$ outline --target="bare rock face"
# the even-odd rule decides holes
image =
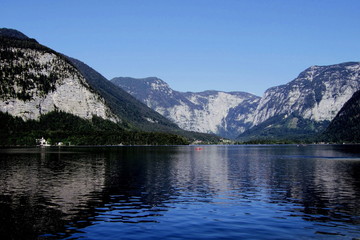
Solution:
[[[254,114],[254,119],[253,126],[257,125],[272,117],[284,114],[290,115],[294,113],[306,119],[312,120],[316,122],[327,121],[331,121],[336,115],[342,107],[360,87],[360,63],[356,62],[349,62],[327,66],[312,66],[304,71],[295,79],[287,84],[271,88],[266,91],[261,99],[259,104]]]
[[[263,128],[269,129],[275,125],[279,129],[285,126],[278,126],[279,119],[285,119],[290,118],[285,125],[289,125],[291,129],[302,129],[307,123],[314,132],[318,132],[318,125],[323,127],[331,121],[356,91],[360,90],[360,62],[351,62],[327,66],[312,66],[304,71],[294,80],[286,84],[268,89],[264,94],[262,98],[245,92],[223,92],[219,91],[189,92],[179,92],[171,89],[167,83],[157,78],[136,79],[132,78],[115,78],[109,82],[98,73],[76,60],[68,58],[40,44],[35,40],[15,30],[0,28],[0,111],[26,119],[37,119],[43,114],[53,111],[61,111],[75,115],[85,119],[91,119],[94,115],[115,122],[135,122],[150,131],[157,124],[164,129],[172,128],[178,130],[177,124],[183,129],[192,131],[215,134],[229,138],[235,138],[240,134],[257,127],[262,131],[260,126],[268,121],[273,122]],[[303,124],[295,124],[295,119]]]
[[[185,93],[176,91],[170,88],[168,84],[160,79],[152,77],[143,79],[125,78],[115,78],[111,80],[114,84],[119,86],[145,104],[164,116],[176,123],[180,127],[186,130],[207,133],[211,133],[230,138],[234,138],[252,125],[253,119],[253,115],[260,98],[254,95],[243,92],[232,92],[208,91],[196,93],[190,92]]]
[[[157,78],[134,79],[130,78],[115,78],[110,81],[119,86],[145,104],[179,125],[183,129],[200,132],[211,133],[230,138],[234,138],[260,124],[272,119],[286,118],[292,116],[302,119],[301,124],[291,124],[299,133],[305,125],[316,133],[322,130],[336,115],[342,107],[360,87],[360,62],[349,62],[327,66],[313,66],[304,71],[295,79],[287,84],[268,89],[261,98],[248,93],[240,92],[232,92],[208,91],[197,93],[188,92],[184,93],[172,90],[165,82]],[[272,128],[267,124],[265,128]]]
[[[186,133],[175,124],[160,114],[139,101],[125,91],[110,82],[98,72],[79,60],[66,56],[38,43],[37,41],[14,29],[0,28],[0,111],[25,119],[37,119],[42,115],[52,111],[61,111],[72,114],[85,119],[90,119],[95,116],[121,124],[124,129],[145,131],[168,132],[187,135],[193,133]]]
[[[26,119],[37,119],[43,114],[56,110],[63,111],[87,119],[91,119],[94,115],[114,122],[121,121],[118,117],[114,115],[105,103],[104,99],[93,90],[90,87],[82,75],[64,58],[60,55],[54,52],[39,48],[29,48],[18,46],[10,47],[8,43],[0,46],[1,61],[0,64],[1,73],[0,106],[0,111]]]

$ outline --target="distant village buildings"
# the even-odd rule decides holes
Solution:
[[[43,147],[48,146],[50,146],[50,144],[46,139],[45,140],[43,136],[41,139],[36,139],[37,146]]]

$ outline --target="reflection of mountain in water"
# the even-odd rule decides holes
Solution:
[[[269,199],[274,203],[279,204],[289,203],[294,204],[291,215],[295,216],[299,216],[306,220],[326,222],[327,221],[343,221],[355,223],[360,223],[356,216],[360,215],[360,204],[358,200],[360,196],[360,180],[355,173],[356,169],[360,171],[360,162],[352,160],[354,156],[350,152],[344,153],[344,149],[349,148],[350,151],[353,147],[349,146],[340,147],[336,146],[301,146],[286,149],[283,156],[278,156],[270,167],[271,171],[267,184],[270,191]]]
[[[0,182],[0,189],[2,201],[0,202],[2,216],[10,217],[1,221],[1,233],[2,239],[23,239],[24,235],[28,239],[35,238],[39,234],[45,233],[49,231],[54,232],[63,231],[66,221],[73,219],[77,214],[82,215],[91,200],[93,192],[101,191],[104,185],[104,158],[95,154],[93,155],[78,153],[63,153],[59,151],[43,150],[25,150],[16,150],[8,154],[2,154]],[[9,229],[14,229],[14,231],[9,231]]]
[[[2,160],[0,164],[0,208],[2,215],[8,217],[1,220],[1,237],[18,239],[25,235],[30,239],[45,233],[59,237],[71,234],[92,225],[106,222],[115,223],[159,223],[169,221],[169,216],[178,216],[174,213],[188,210],[193,205],[203,203],[202,208],[211,208],[201,220],[211,218],[211,211],[221,211],[225,207],[236,212],[237,216],[265,209],[271,209],[274,218],[286,218],[297,217],[308,221],[329,222],[345,222],[359,225],[360,205],[360,180],[357,175],[360,169],[360,162],[347,159],[359,154],[346,151],[346,147],[324,146],[204,146],[200,152],[191,147],[152,147],[76,149],[57,151],[14,150],[10,153],[2,150]],[[131,231],[136,231],[135,227],[117,225],[117,230],[125,234]],[[13,233],[6,229],[17,229]]]
[[[219,192],[224,192],[228,191],[229,183],[227,176],[228,174],[227,153],[226,148],[203,147],[199,150],[193,149],[181,149],[177,155],[173,157],[173,161],[171,163],[171,173],[174,184],[179,193],[189,193],[203,197],[219,194]]]
[[[300,212],[300,215],[291,213],[291,215],[300,216],[307,220],[318,220],[317,217],[324,221],[343,221],[346,214],[347,221],[355,223],[360,222],[357,218],[350,216],[354,214],[360,215],[360,181],[356,174],[360,168],[360,162],[351,160],[353,155],[344,153],[344,147],[330,146],[280,146],[258,147],[254,146],[234,147],[210,147],[202,152],[194,152],[177,156],[183,161],[176,161],[172,167],[176,181],[176,185],[187,190],[185,191],[202,193],[203,197],[216,195],[237,201],[247,200],[268,202],[272,204],[290,204],[291,211]],[[351,152],[352,147],[348,147],[347,152]]]

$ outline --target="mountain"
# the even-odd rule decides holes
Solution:
[[[1,131],[1,145],[31,144],[37,134],[57,138],[61,136],[74,142],[89,144],[119,144],[120,142],[130,144],[178,144],[186,142],[183,138],[170,134],[179,134],[190,139],[212,140],[217,141],[217,137],[184,131],[167,119],[137,100],[129,94],[113,84],[93,69],[78,60],[67,57],[39,43],[16,30],[1,28],[0,33],[0,115],[2,126],[9,126]],[[72,121],[77,124],[74,132],[64,127]],[[149,132],[167,132],[161,134]],[[46,121],[55,121],[52,124]]]
[[[300,73],[298,77],[292,81],[286,84],[268,89],[264,94],[254,114],[255,116],[253,126],[257,125],[262,122],[276,115],[296,113],[306,119],[313,120],[317,122],[324,121],[331,121],[345,103],[356,91],[360,89],[360,62],[349,62],[327,66],[313,66]]]
[[[350,116],[357,111],[344,110],[341,116],[337,115],[346,102],[360,89],[360,62],[350,62],[326,66],[313,66],[300,73],[298,77],[286,84],[268,89],[261,98],[245,92],[223,92],[219,91],[189,92],[179,92],[171,89],[167,83],[157,78],[136,79],[132,78],[115,78],[110,81],[81,61],[65,56],[39,43],[35,40],[16,30],[0,28],[0,108],[2,124],[7,126],[4,121],[12,122],[21,129],[32,131],[31,127],[39,126],[34,120],[46,125],[44,121],[57,121],[57,119],[73,119],[81,129],[86,125],[85,130],[77,135],[88,134],[93,130],[97,132],[113,128],[117,131],[164,132],[181,135],[192,139],[219,140],[213,136],[195,132],[212,133],[229,138],[235,138],[240,134],[239,139],[271,138],[294,139],[308,139],[322,132],[334,118],[325,135],[331,137],[331,133],[338,132],[342,123],[356,123],[356,116]],[[57,124],[53,124],[51,128],[42,130],[49,135],[55,136]],[[10,137],[17,129],[13,128],[3,133]],[[142,138],[133,133],[128,142],[134,143],[133,138]],[[87,124],[77,118],[92,122]],[[107,143],[104,136],[101,141]],[[144,138],[153,138],[148,135]],[[61,115],[51,114],[55,112]],[[356,129],[349,126],[348,129]],[[118,141],[118,137],[112,136]]]
[[[192,141],[195,140],[199,140],[209,142],[218,142],[220,138],[214,135],[198,133],[199,132],[186,131],[180,128],[174,123],[149,107],[125,91],[108,80],[99,73],[84,63],[74,58],[67,57],[71,62],[83,75],[91,87],[97,90],[104,99],[110,108],[115,114],[128,123],[131,129],[137,129],[149,132],[164,132],[181,135]]]
[[[318,122],[307,119],[293,113],[289,115],[285,114],[277,115],[270,118],[266,120],[258,125],[254,126],[248,130],[238,136],[237,140],[239,141],[253,143],[284,143],[307,142],[314,142],[316,138],[314,138],[324,130],[328,124],[328,121]]]
[[[355,142],[360,143],[360,91],[356,91],[353,95],[345,104],[341,109],[334,119],[333,119],[328,127],[322,136],[322,140],[329,142]]]
[[[304,137],[304,134],[309,135],[314,135],[318,134],[327,127],[330,122],[336,115],[342,107],[360,87],[360,63],[356,62],[349,62],[327,66],[313,66],[300,73],[298,77],[292,81],[286,84],[268,89],[264,94],[254,114],[254,121],[252,127],[249,131],[240,135],[238,139],[253,138],[261,138],[268,134],[271,128],[277,128],[270,131],[274,133],[272,137],[281,136],[285,137],[284,133],[287,133],[287,138]],[[287,124],[280,124],[273,125],[268,123],[285,116],[287,122],[297,123],[299,119],[301,123],[307,122],[306,128],[303,124],[294,126],[294,123],[290,129]],[[303,133],[300,129],[304,129]]]
[[[211,133],[230,138],[234,138],[251,126],[253,119],[253,113],[256,108],[260,98],[254,95],[243,92],[234,92],[206,91],[197,93],[189,92],[179,92],[171,89],[167,83],[160,79],[153,77],[141,79],[119,77],[111,80],[115,85],[119,86],[145,104],[167,118],[171,120],[185,130],[207,133]]]
[[[116,122],[124,122],[137,128],[145,130],[180,130],[176,125],[137,100],[122,89],[114,85],[93,69],[81,61],[65,56],[39,44],[36,40],[30,38],[16,30],[8,29],[0,29],[1,64],[0,69],[2,73],[0,95],[1,99],[0,104],[1,111],[25,119],[38,119],[40,115],[56,110],[67,112],[86,119],[91,119],[93,115]]]
[[[97,90],[115,114],[140,129],[148,131],[162,131],[179,132],[183,131],[178,126],[136,99],[131,95],[109,81],[99,73],[81,61],[68,57],[71,62],[81,73],[85,78],[91,87]]]
[[[172,90],[167,83],[157,78],[136,79],[132,78],[115,78],[111,81],[150,107],[177,124],[182,128],[194,131],[214,133],[224,137],[237,138],[241,140],[273,138],[308,140],[322,132],[336,115],[347,100],[351,97],[353,93],[360,89],[360,62],[348,62],[339,64],[326,66],[313,66],[300,73],[298,77],[286,84],[268,89],[261,99],[251,94],[240,92],[232,92],[228,93],[216,91],[208,91],[197,93],[188,92],[184,93]]]
[[[1,74],[0,83],[0,110],[14,116],[20,117],[25,120],[32,119],[37,119],[42,115],[54,111],[61,111],[73,114],[82,118],[90,119],[94,116],[115,122],[123,121],[107,106],[105,101],[87,82],[80,72],[64,57],[60,54],[46,47],[41,45],[35,40],[29,38],[17,31],[13,31],[10,29],[1,29],[0,34],[0,53],[1,59],[0,70]]]

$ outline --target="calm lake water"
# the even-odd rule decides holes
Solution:
[[[338,145],[271,145],[255,146],[201,146],[197,146],[78,148],[22,148],[0,149],[0,239],[6,239],[360,239],[360,146]]]

